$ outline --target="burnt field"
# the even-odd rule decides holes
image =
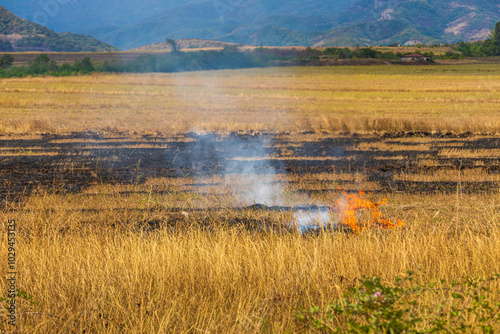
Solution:
[[[363,326],[382,314],[395,314],[391,321],[413,332],[476,332],[479,327],[499,331],[500,269],[500,120],[498,116],[500,77],[498,66],[487,65],[417,67],[383,66],[366,67],[276,68],[165,74],[19,78],[0,81],[0,224],[6,237],[15,224],[15,242],[0,242],[0,256],[6,263],[14,246],[16,253],[16,311],[19,333],[319,333],[334,332],[349,333],[354,320]],[[339,316],[328,314],[339,301],[357,310],[366,300],[367,319],[344,311]],[[12,331],[5,313],[0,313],[0,333]],[[0,291],[8,291],[12,283],[0,279]],[[383,324],[371,332],[390,332]],[[7,278],[7,265],[1,265],[0,273]],[[0,298],[3,308],[11,299]]]
[[[173,136],[159,134],[140,136],[129,134],[76,133],[32,136],[1,137],[0,150],[0,192],[4,201],[10,201],[40,189],[73,192],[78,193],[95,184],[141,184],[152,178],[210,177],[219,175],[234,175],[248,172],[247,166],[251,166],[251,173],[286,177],[291,175],[290,184],[301,183],[300,178],[307,176],[310,187],[299,187],[294,191],[310,194],[335,192],[342,188],[351,191],[366,190],[376,193],[453,193],[459,191],[465,193],[486,193],[499,191],[500,181],[500,137],[467,133],[398,133],[379,135],[365,135],[347,134],[335,135],[307,133],[295,134],[247,133],[235,132],[226,134],[208,133],[202,134],[190,133]],[[321,180],[328,174],[338,176],[331,179],[330,188],[321,186]]]

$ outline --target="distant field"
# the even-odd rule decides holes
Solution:
[[[500,67],[492,65],[466,65],[462,66],[398,66],[275,68],[197,72],[176,74],[124,75],[100,75],[54,78],[3,79],[0,83],[0,133],[87,131],[183,132],[192,130],[227,131],[245,130],[264,131],[364,132],[383,131],[475,131],[500,132],[500,119],[498,115],[500,80]]]
[[[72,63],[77,60],[81,61],[84,58],[89,57],[94,61],[100,62],[105,61],[120,60],[129,61],[145,54],[170,54],[170,49],[162,50],[161,45],[153,45],[148,47],[144,47],[144,50],[135,50],[115,52],[90,52],[70,53],[44,52],[53,60],[59,64],[66,63]],[[410,46],[411,47],[373,47],[376,51],[399,53],[403,54],[432,52],[437,56],[445,54],[447,52],[455,52],[451,47],[439,47],[435,48]],[[15,65],[20,66],[25,65],[34,60],[41,52],[8,52],[14,56]],[[483,64],[499,65],[499,60],[494,58],[477,58],[473,59],[462,60],[461,63],[470,64],[478,63]],[[222,50],[224,47],[217,47],[213,46],[209,47],[198,48],[192,47],[180,49],[184,52],[190,52],[214,50]],[[284,50],[305,50],[305,47],[263,47],[266,48]],[[354,61],[352,60],[339,60],[337,64],[350,63],[364,65],[363,60]],[[260,47],[250,46],[242,46],[238,48],[242,51],[252,51]],[[457,61],[443,60],[437,62],[444,64],[452,64]],[[323,51],[326,48],[316,48]]]
[[[394,278],[415,271],[414,282],[401,282],[405,285],[439,283],[433,289],[403,298],[413,315],[424,318],[420,327],[430,326],[433,316],[440,317],[447,332],[455,332],[455,321],[448,322],[447,314],[473,306],[470,298],[461,299],[454,295],[465,287],[450,285],[469,276],[484,280],[500,271],[500,67],[482,65],[273,68],[142,75],[95,75],[72,77],[47,77],[0,80],[0,231],[7,236],[7,221],[16,220],[17,314],[18,328],[21,333],[74,332],[97,333],[322,333],[298,319],[297,314],[317,306],[323,310],[366,276],[379,276],[383,284],[394,287]],[[314,219],[315,229],[300,233],[301,213],[322,209],[333,226],[341,221],[347,195],[367,190],[366,199],[385,204],[380,207],[388,219],[401,219],[406,225],[396,230],[372,229],[356,234],[347,229],[331,229]],[[479,295],[496,308],[500,295],[500,283],[496,281],[480,285]],[[460,311],[459,323],[477,327],[483,324],[475,315]],[[0,332],[11,331],[5,308],[0,314]],[[0,242],[0,256],[7,264],[9,244]],[[331,320],[332,328],[347,326],[345,316]],[[361,221],[371,218],[367,211],[357,210],[354,216]],[[500,330],[497,320],[485,317],[495,333]],[[0,280],[0,291],[9,291],[9,282]],[[0,275],[7,277],[7,265],[2,265]],[[0,299],[0,305],[5,307],[10,299]]]
[[[432,52],[436,55],[442,55],[448,52],[457,52],[453,48],[444,46],[437,47],[421,46],[412,46],[392,47],[377,46],[372,48],[376,50],[384,52],[390,52],[406,54],[415,53],[421,53]]]
[[[78,60],[79,61],[89,56],[93,61],[117,60],[121,60],[128,61],[134,59],[146,53],[142,52],[93,52],[65,53],[49,52],[45,52],[50,58],[50,59],[55,61],[59,64],[66,63],[72,63]],[[34,60],[41,52],[10,52],[14,57],[14,65],[19,66],[25,65],[29,62]]]

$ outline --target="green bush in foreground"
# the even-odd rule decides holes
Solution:
[[[442,281],[438,284],[418,285],[409,286],[412,282],[412,273],[403,279],[396,278],[394,287],[384,285],[378,277],[367,278],[363,277],[358,286],[349,288],[348,292],[339,300],[332,303],[323,310],[319,307],[313,307],[309,310],[298,313],[297,318],[309,327],[333,333],[436,333],[440,332],[453,333],[495,333],[494,325],[500,321],[500,302],[492,303],[488,302],[488,295],[491,291],[489,285],[500,278],[499,274],[487,279],[475,279],[468,277],[459,282],[455,281],[450,282]],[[422,300],[436,301],[438,294],[442,298],[437,305],[422,304]]]

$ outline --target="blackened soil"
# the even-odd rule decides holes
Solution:
[[[458,190],[471,193],[498,191],[499,183],[490,181],[478,182],[414,182],[395,180],[393,175],[403,173],[408,175],[446,170],[467,170],[476,169],[493,174],[500,173],[500,157],[493,153],[500,148],[500,137],[492,135],[475,136],[469,133],[459,134],[435,134],[425,133],[373,135],[367,136],[345,134],[337,135],[298,134],[242,133],[199,135],[195,133],[173,136],[166,135],[142,136],[123,134],[106,135],[97,133],[71,133],[60,135],[43,134],[35,139],[26,137],[0,137],[0,196],[3,203],[14,200],[41,187],[48,190],[78,192],[91,185],[102,183],[141,183],[152,177],[174,177],[240,173],[255,171],[259,173],[298,174],[331,172],[344,173],[365,173],[369,180],[378,183],[381,191],[416,192],[452,192]],[[415,137],[428,139],[430,149],[422,151],[414,150],[415,142],[406,140]],[[449,157],[442,151],[447,148],[459,150],[460,154]],[[380,143],[385,149],[359,149],[373,143]],[[493,152],[479,157],[473,153],[478,149]],[[397,150],[390,149],[391,145],[397,145]],[[432,164],[422,163],[431,160]]]

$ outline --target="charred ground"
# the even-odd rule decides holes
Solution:
[[[337,189],[326,188],[310,183],[310,187],[301,186],[296,191],[309,194],[331,192],[340,189],[361,190],[363,183],[346,176],[356,174],[369,184],[363,188],[372,192],[428,193],[445,192],[483,193],[499,190],[500,160],[498,153],[500,138],[494,135],[475,135],[471,133],[397,133],[377,135],[337,134],[318,134],[312,133],[286,134],[232,132],[227,134],[201,134],[191,133],[176,135],[157,134],[141,136],[128,133],[109,134],[93,133],[44,134],[37,136],[4,137],[0,139],[0,169],[2,202],[8,202],[41,188],[55,191],[79,192],[91,185],[108,183],[117,184],[143,183],[150,178],[167,177],[193,177],[240,173],[241,164],[231,165],[226,162],[235,160],[251,162],[259,174],[306,175],[312,176],[333,173],[346,175],[335,182]],[[431,176],[440,173],[458,173],[456,180],[431,180]],[[215,184],[199,184],[206,187]],[[289,180],[290,184],[299,181]]]

